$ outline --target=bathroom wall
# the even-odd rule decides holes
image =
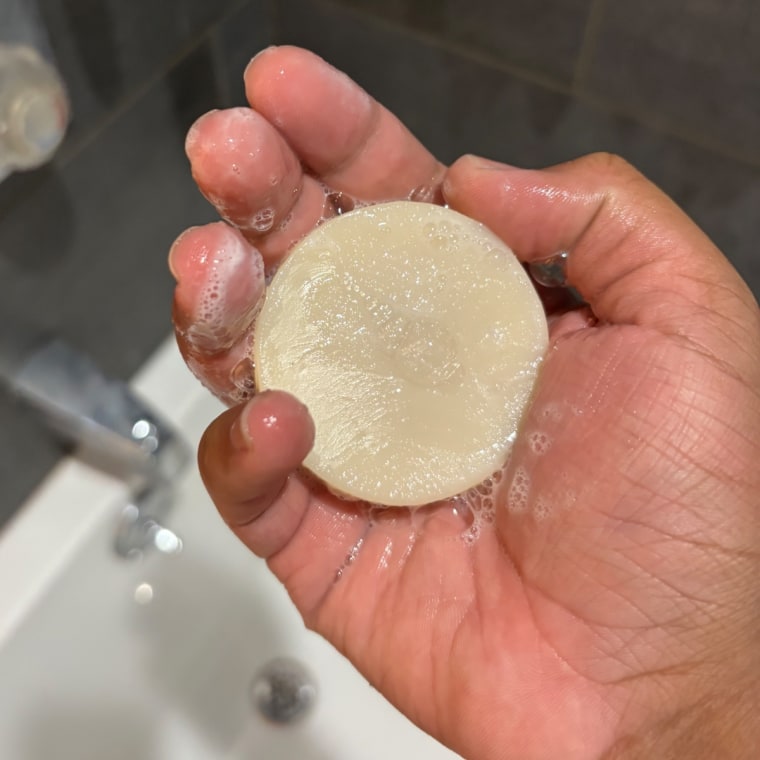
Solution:
[[[73,118],[65,143],[52,164],[38,171],[13,175],[0,185],[0,343],[14,330],[51,330],[91,355],[109,374],[128,379],[170,330],[171,278],[166,267],[166,255],[173,239],[185,226],[214,218],[210,208],[192,184],[183,150],[184,133],[195,118],[212,107],[243,102],[241,72],[251,53],[269,43],[272,33],[270,0],[175,0],[123,2],[119,0],[41,0],[38,13],[46,26],[56,61],[69,89]],[[0,390],[0,522],[9,516],[60,456],[62,448],[28,411]],[[11,37],[7,26],[0,29],[0,39]]]
[[[395,110],[444,161],[466,152],[476,152],[519,165],[540,167],[592,151],[607,150],[623,155],[676,199],[722,248],[760,295],[760,254],[756,243],[760,229],[760,20],[760,4],[753,0],[660,0],[638,4],[615,0],[297,0],[278,4],[277,33],[281,39],[312,48],[353,75],[377,97]]]
[[[181,228],[213,217],[191,183],[182,146],[184,132],[195,117],[210,107],[243,102],[240,74],[250,55],[272,40],[310,47],[349,73],[391,108],[445,161],[471,151],[521,165],[546,165],[600,149],[623,154],[682,204],[733,260],[756,293],[760,295],[760,136],[760,6],[753,0],[666,0],[635,5],[617,0],[246,0],[170,0],[163,2],[104,0],[40,0],[40,14],[48,27],[54,53],[71,92],[74,120],[64,146],[50,167],[0,183],[0,331],[25,321],[54,330],[88,352],[110,373],[128,378],[170,329],[169,312],[172,284],[165,267],[166,250]],[[60,455],[60,448],[30,414],[0,393],[0,521],[10,514]]]

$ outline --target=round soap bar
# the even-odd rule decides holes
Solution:
[[[306,404],[316,425],[315,445],[303,464],[339,494],[389,506],[417,506],[454,496],[483,481],[505,463],[549,340],[544,309],[526,272],[507,246],[483,225],[452,210],[426,203],[402,201],[363,207],[323,223],[294,247],[271,281],[255,326],[254,357],[257,389],[284,389]]]

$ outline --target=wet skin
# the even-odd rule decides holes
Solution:
[[[342,75],[308,52],[286,47],[265,50],[244,72],[249,108],[212,112],[193,126],[186,143],[194,178],[227,222],[187,231],[173,246],[169,263],[178,280],[174,311],[179,345],[189,364],[214,393],[234,405],[209,427],[199,451],[200,470],[223,519],[283,582],[307,623],[343,651],[378,689],[423,728],[467,758],[531,759],[664,756],[665,743],[698,737],[694,757],[737,757],[750,740],[757,697],[760,547],[760,471],[760,320],[753,296],[720,252],[671,201],[619,158],[599,154],[544,170],[523,170],[467,156],[444,168],[393,116]],[[334,498],[298,468],[314,435],[308,410],[287,394],[272,391],[249,399],[247,354],[255,303],[263,289],[262,260],[268,268],[335,206],[326,201],[324,186],[367,201],[403,197],[432,187],[449,206],[487,224],[527,263],[567,249],[567,280],[591,306],[551,314],[551,344],[528,412],[494,496],[495,520],[483,524],[476,541],[465,541],[459,501],[414,514],[401,510],[379,513]]]

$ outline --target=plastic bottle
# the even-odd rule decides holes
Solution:
[[[0,44],[0,180],[12,171],[35,168],[49,160],[60,144],[64,136],[69,117],[69,107],[64,85],[54,68],[33,49],[27,46]]]

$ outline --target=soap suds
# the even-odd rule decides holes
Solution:
[[[540,412],[542,418],[547,421],[557,423],[561,422],[564,416],[562,406],[558,403],[551,403],[544,405]]]
[[[553,506],[543,495],[539,495],[536,499],[533,509],[533,516],[538,521],[544,521],[550,516],[553,511]]]
[[[521,467],[517,467],[514,473],[513,478],[508,490],[507,503],[509,511],[516,514],[523,513],[528,509],[528,503],[531,485],[531,480],[526,470]]]
[[[251,218],[247,226],[256,232],[262,234],[271,230],[274,224],[275,216],[275,208],[267,207],[256,212]]]
[[[246,242],[239,233],[221,223],[216,229],[217,238],[213,244],[213,249],[205,248],[196,255],[197,264],[203,267],[204,280],[196,300],[196,309],[193,322],[186,335],[188,342],[197,349],[207,353],[217,353],[228,349],[244,335],[245,331],[251,324],[260,304],[265,285],[263,261],[259,253]]]
[[[541,431],[535,431],[529,434],[528,439],[530,450],[537,456],[543,456],[549,451],[552,445],[552,439],[545,433]]]

